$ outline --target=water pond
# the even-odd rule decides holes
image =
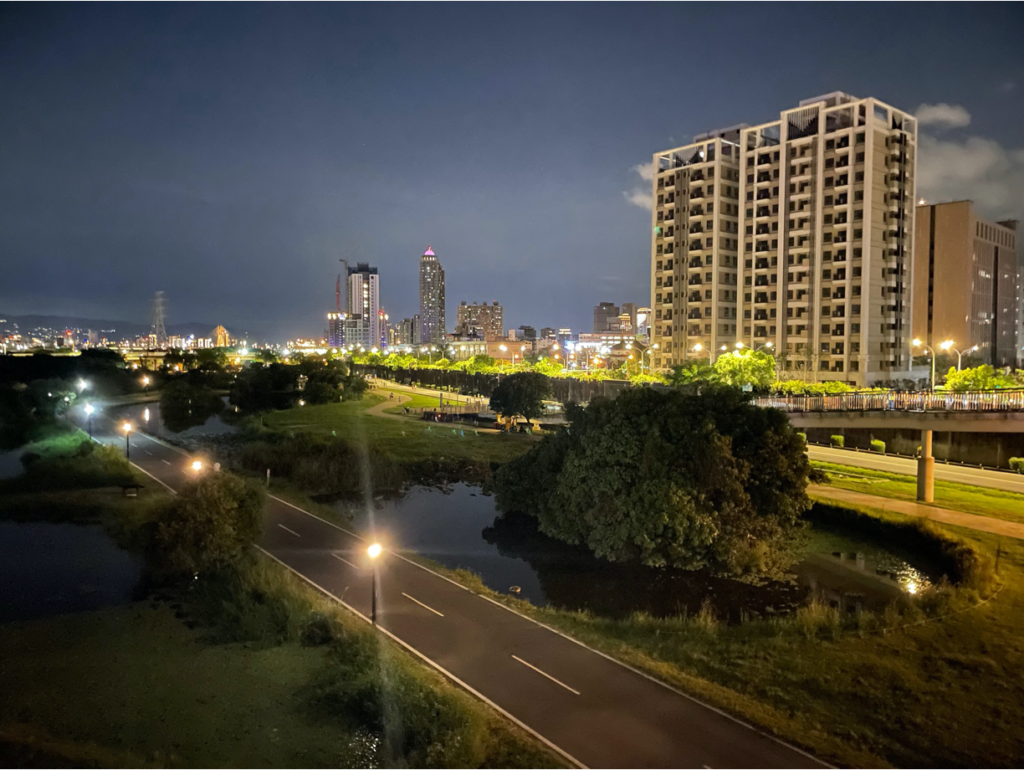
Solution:
[[[476,487],[458,483],[444,490],[416,486],[402,498],[376,501],[371,512],[350,503],[335,502],[336,508],[353,516],[354,524],[361,529],[372,529],[394,549],[413,551],[448,568],[473,570],[494,591],[514,594],[535,604],[587,610],[607,617],[624,617],[641,610],[660,617],[697,612],[705,601],[712,603],[720,617],[736,621],[744,614],[755,617],[789,612],[804,603],[812,593],[844,610],[881,609],[894,600],[919,590],[941,577],[907,555],[870,541],[841,536],[821,529],[810,530],[800,548],[791,578],[757,585],[716,576],[706,571],[689,571],[616,564],[593,557],[587,549],[564,544],[539,533],[533,519],[522,516],[496,517],[494,499]]]
[[[140,429],[156,437],[197,438],[203,436],[216,436],[228,434],[236,431],[236,427],[225,421],[220,414],[205,414],[203,421],[181,430],[174,430],[165,423],[159,402],[149,402],[147,403],[114,407],[110,413],[119,419],[131,421]],[[233,409],[228,404],[225,396],[225,409]]]
[[[142,575],[143,565],[141,558],[120,549],[99,525],[78,525],[66,523],[26,523],[0,522],[0,624],[46,617],[128,603],[133,600]]]

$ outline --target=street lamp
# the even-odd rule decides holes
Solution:
[[[700,343],[696,343],[692,349],[693,352],[698,354],[698,355],[702,352],[707,352],[709,357],[709,364],[713,364],[714,360],[714,355],[712,350],[704,348],[704,346]]]
[[[126,442],[125,447],[125,453],[126,459],[130,459],[130,434],[133,428],[130,422],[123,422],[122,428],[125,433]]]
[[[148,387],[150,383],[150,378],[147,376],[143,376],[141,380],[141,382],[144,388]]]
[[[192,471],[197,474],[201,471],[203,467],[203,463],[198,459],[191,462],[191,467]]]
[[[929,351],[931,359],[930,389],[934,391],[935,383],[935,353],[933,348],[918,338],[914,338],[912,341],[912,346],[917,347],[923,347]]]
[[[79,379],[77,382],[77,386],[80,392],[82,392],[89,387],[89,383],[83,379]]]
[[[367,548],[367,553],[371,560],[372,566],[371,572],[372,576],[371,593],[371,623],[376,626],[377,587],[376,560],[382,552],[382,546],[378,543],[373,543]]]
[[[645,350],[641,352],[640,356],[641,372],[643,371],[643,357],[645,354],[650,355],[654,349],[658,349],[659,345],[658,343],[654,343]],[[648,369],[650,369],[650,358],[648,358]]]
[[[953,340],[947,340],[939,344],[942,351],[947,351],[951,350],[957,354],[958,358],[957,371],[961,371],[962,359],[963,353],[970,353],[978,350],[980,346],[976,345],[962,352],[955,348],[953,348],[954,342]]]
[[[506,345],[502,344],[498,347],[502,353],[507,352],[507,348]],[[504,358],[502,358],[502,371],[504,371]]]
[[[92,415],[95,410],[94,406],[91,404],[87,404],[85,407],[85,412],[87,416],[87,422],[89,438],[92,439],[93,436],[92,431]]]
[[[773,342],[769,341],[757,347],[754,352],[756,352],[762,349],[769,349],[769,350],[773,348]]]

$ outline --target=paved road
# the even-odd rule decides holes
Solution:
[[[378,626],[412,652],[506,714],[577,765],[595,767],[693,767],[726,768],[823,767],[816,759],[708,706],[663,685],[412,562],[395,553],[387,552],[378,559],[379,593]],[[270,556],[365,618],[370,614],[371,569],[365,554],[366,540],[272,496],[261,546]],[[143,434],[132,433],[131,459],[139,468],[173,491],[191,477],[190,456]],[[123,435],[113,435],[111,422],[95,421],[97,439],[123,446]]]
[[[808,445],[808,455],[812,460],[823,461],[877,470],[916,476],[917,468],[916,460],[872,453]],[[1015,474],[956,465],[946,465],[936,460],[934,476],[936,480],[951,481],[1024,494],[1024,474]]]
[[[808,489],[812,496],[836,501],[859,504],[920,518],[924,518],[966,528],[1016,539],[1024,540],[1024,524],[983,515],[955,511],[932,505],[862,493],[831,486],[811,484]]]

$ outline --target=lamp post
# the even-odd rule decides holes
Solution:
[[[948,340],[940,343],[940,350],[947,351],[951,350],[957,354],[958,358],[957,371],[961,371],[963,353],[969,353],[977,351],[980,347],[976,345],[961,352],[961,351],[953,347],[955,341],[951,340]]]
[[[368,547],[367,552],[371,560],[371,573],[372,577],[371,590],[371,622],[375,627],[376,623],[377,591],[376,560],[382,552],[382,546],[377,543],[373,543]]]
[[[125,455],[126,459],[130,459],[130,434],[132,430],[132,425],[128,422],[123,422],[122,428],[125,432],[126,443],[125,446]]]
[[[692,347],[692,352],[697,353],[698,355],[702,352],[707,352],[709,357],[709,364],[714,364],[714,355],[712,350],[704,348],[704,347],[701,343],[697,343]]]
[[[918,338],[914,338],[912,341],[912,346],[917,347],[923,347],[929,351],[931,358],[930,381],[930,390],[934,391],[935,383],[935,352],[933,348]]]
[[[652,353],[652,351],[659,348],[659,343],[654,343],[645,350],[641,352],[641,373],[643,369],[643,357],[646,353],[649,357]],[[651,360],[650,357],[648,359],[648,371],[651,368],[650,363]]]
[[[507,349],[506,345],[502,344],[499,347],[500,351],[503,353],[507,351]],[[502,364],[501,368],[503,372],[504,370],[504,358],[502,358]]]
[[[87,416],[87,424],[88,434],[91,441],[93,436],[92,429],[92,416],[95,410],[92,404],[87,404],[85,407],[85,412]]]
[[[201,461],[197,459],[192,462],[190,466],[192,470],[197,476],[202,471],[203,465]]]

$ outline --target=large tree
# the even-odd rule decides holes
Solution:
[[[491,408],[496,412],[507,417],[521,416],[531,422],[543,415],[543,400],[551,394],[551,384],[545,375],[532,372],[519,372],[502,379],[491,395],[490,402]]]
[[[809,468],[803,444],[782,412],[754,407],[737,389],[710,386],[697,396],[675,390],[631,389],[613,400],[597,399],[585,409],[569,409],[570,430],[547,438],[529,453],[501,467],[495,479],[497,502],[500,511],[517,511],[536,516],[542,532],[567,542],[586,544],[596,555],[615,561],[638,560],[648,565],[698,568],[709,565],[734,573],[765,571],[775,566],[787,535],[810,504],[805,492]]]
[[[262,529],[264,499],[262,490],[229,473],[213,472],[185,487],[157,518],[155,541],[161,556],[175,571],[191,574],[228,565],[237,560],[255,543]]]

